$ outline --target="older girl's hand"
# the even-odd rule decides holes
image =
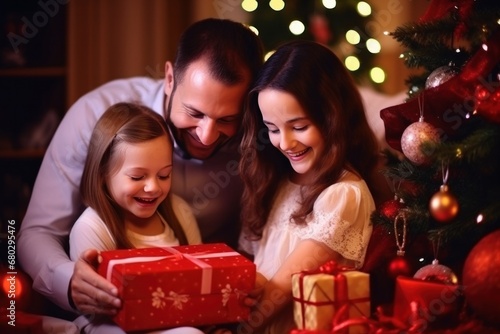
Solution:
[[[267,280],[263,275],[258,272],[257,271],[256,279],[255,288],[251,291],[244,297],[242,302],[245,306],[252,307],[256,305],[260,299],[262,295],[264,287],[264,286],[267,282]]]

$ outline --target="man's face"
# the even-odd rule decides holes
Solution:
[[[178,144],[192,157],[198,159],[205,159],[209,157],[221,146],[237,133],[240,122],[244,99],[248,91],[249,79],[232,86],[228,86],[212,78],[207,66],[202,59],[191,64],[187,69],[181,82],[178,82],[174,92],[174,84],[172,68],[167,62],[165,92],[167,99],[167,110],[169,114],[168,122],[173,126],[172,131]]]

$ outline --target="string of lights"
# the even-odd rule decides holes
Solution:
[[[269,56],[277,46],[283,42],[295,39],[304,39],[317,41],[331,48],[344,63],[346,67],[358,81],[363,82],[369,80],[371,85],[382,84],[386,78],[386,72],[381,67],[373,65],[374,57],[382,51],[382,46],[370,25],[374,20],[372,16],[373,8],[367,1],[303,0],[272,0],[268,1],[242,0],[241,5],[242,9],[249,13],[251,20],[249,26],[262,40]],[[379,34],[382,38],[387,35]]]

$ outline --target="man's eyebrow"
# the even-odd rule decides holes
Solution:
[[[189,104],[183,104],[185,103],[182,104],[185,109],[196,112],[196,113],[205,114],[200,110],[199,110],[191,105]]]
[[[183,104],[183,106],[185,109],[199,114],[206,115],[206,113],[196,108],[191,105],[187,104]],[[241,118],[242,116],[242,112],[238,112],[240,111],[233,113],[235,114],[226,115],[223,117],[221,117],[221,119],[232,118]]]

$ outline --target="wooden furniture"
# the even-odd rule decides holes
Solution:
[[[0,29],[2,37],[0,47],[0,218],[2,223],[15,219],[17,227],[19,227],[31,194],[31,189],[46,148],[67,107],[67,77],[66,38],[67,6],[54,1],[41,2],[29,1],[3,0],[0,6]],[[3,227],[1,233],[6,233]]]

